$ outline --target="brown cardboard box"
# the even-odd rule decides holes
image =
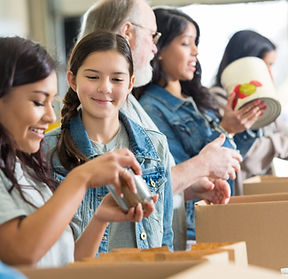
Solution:
[[[255,176],[244,180],[243,185],[243,191],[244,195],[264,194],[269,193],[273,193],[288,192],[288,178],[282,177],[277,177],[269,175],[265,176]]]
[[[228,205],[209,205],[202,201],[195,204],[196,230],[196,243],[207,242],[244,241],[246,241],[248,258],[248,263],[264,267],[280,270],[280,268],[288,266],[288,226],[287,222],[288,206],[288,193],[280,194],[269,194],[232,197]]]
[[[197,261],[169,262],[141,262],[143,263],[135,262],[114,262],[89,265],[85,264],[81,265],[75,265],[57,268],[39,268],[39,269],[28,267],[19,268],[20,271],[30,279],[89,279],[100,278],[107,279],[111,278],[124,279],[156,279],[167,278],[192,267],[204,262],[199,260]]]
[[[127,263],[109,263],[93,266],[73,266],[58,268],[48,268],[38,269],[26,267],[22,267],[20,270],[30,279],[88,279],[92,278],[119,279],[160,279],[164,278],[177,279],[195,278],[232,279],[280,279],[280,273],[260,268],[252,267],[241,268],[232,264],[210,263],[206,263],[202,261],[188,261],[184,262],[171,262],[137,263],[125,262]]]
[[[167,247],[163,247],[159,248],[144,249],[130,248],[116,249],[109,253],[102,253],[96,258],[89,258],[85,259],[81,262],[77,262],[72,264],[72,265],[99,264],[106,262],[160,262],[167,261],[174,262],[196,260],[206,260],[212,262],[229,263],[231,260],[231,254],[230,256],[231,249],[212,249],[210,246],[210,249],[202,249],[187,251],[179,251],[171,252]]]
[[[183,271],[172,276],[167,278],[174,279],[189,279],[193,278],[206,279],[214,278],[212,279],[244,279],[242,278],[249,279],[279,279],[283,278],[280,274],[274,271],[269,270],[258,267],[250,266],[245,267],[245,268],[237,266],[233,264],[225,264],[205,263]]]
[[[239,242],[235,242],[207,243],[198,243],[191,245],[191,250],[194,251],[212,251],[210,250],[216,251],[220,250],[221,251],[227,251],[229,256],[229,261],[234,264],[241,267],[246,267],[248,264],[247,254],[246,243],[243,241]]]

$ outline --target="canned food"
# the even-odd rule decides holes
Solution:
[[[147,206],[146,202],[151,202],[152,198],[152,195],[144,179],[139,175],[135,175],[133,171],[134,170],[128,169],[132,176],[137,190],[137,193],[132,193],[126,182],[123,178],[120,177],[121,185],[121,190],[123,194],[122,198],[117,195],[114,185],[111,184],[107,186],[113,197],[117,203],[123,210],[124,212],[128,212],[129,208],[137,206],[138,202],[142,204],[143,211],[145,212]]]

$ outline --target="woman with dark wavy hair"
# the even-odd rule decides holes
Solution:
[[[226,134],[227,139],[224,145],[231,148],[239,149],[242,156],[246,154],[256,137],[256,133],[252,131],[247,131],[261,115],[262,105],[255,102],[236,112],[232,109],[233,95],[232,93],[223,118],[220,117],[217,104],[213,97],[201,83],[201,67],[197,58],[200,33],[198,24],[190,17],[179,10],[166,8],[156,8],[154,11],[156,18],[158,30],[162,35],[157,44],[158,52],[152,62],[154,72],[152,81],[149,85],[137,92],[141,104],[160,130],[167,136],[170,150],[177,164],[198,154],[202,148],[222,133]],[[188,238],[194,238],[193,226],[193,202],[187,202],[186,207],[188,230]],[[186,199],[189,199],[189,190],[185,191]]]
[[[18,37],[0,38],[0,177],[0,260],[11,265],[36,264],[40,266],[52,266],[63,265],[76,259],[95,256],[104,232],[110,221],[140,221],[143,216],[143,211],[139,206],[130,209],[128,213],[124,214],[110,195],[104,198],[86,230],[78,240],[74,243],[73,233],[69,223],[82,200],[89,187],[99,187],[104,184],[114,184],[120,196],[120,177],[126,180],[131,189],[135,191],[135,186],[131,176],[123,168],[130,165],[138,175],[141,171],[140,166],[131,152],[126,149],[108,153],[74,169],[52,194],[56,183],[50,179],[49,165],[43,154],[42,148],[45,130],[56,120],[52,105],[53,100],[57,92],[57,87],[55,63],[43,47],[31,41]]]

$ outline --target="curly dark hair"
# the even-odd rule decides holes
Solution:
[[[43,80],[49,76],[56,68],[55,62],[43,47],[32,41],[17,36],[15,37],[4,37],[0,38],[0,77],[0,98],[9,94],[11,88]],[[12,136],[0,122],[0,169],[11,182],[12,186],[9,190],[10,194],[14,188],[18,189],[23,200],[33,206],[33,204],[25,199],[25,197],[15,175],[15,165],[17,160],[19,160],[23,169],[38,182],[46,183],[52,191],[55,182],[51,179],[51,175],[49,169],[49,164],[42,149],[43,142],[42,140],[40,148],[36,153],[28,154],[17,149],[16,143]]]

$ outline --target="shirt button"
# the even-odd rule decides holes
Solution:
[[[102,240],[107,240],[107,238],[108,237],[104,236],[103,235]]]
[[[153,188],[154,186],[155,188],[156,184],[152,179],[151,177],[150,179],[150,183]]]
[[[146,240],[147,236],[145,232],[142,232],[140,236],[140,237],[142,240]]]

